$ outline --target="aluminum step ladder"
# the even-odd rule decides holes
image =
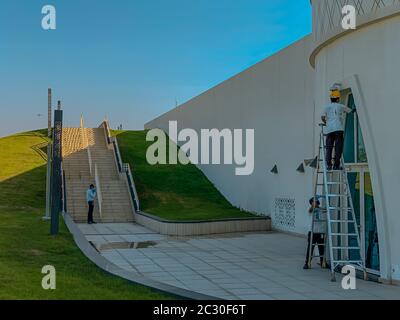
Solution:
[[[328,259],[330,265],[332,281],[336,281],[335,273],[341,267],[348,265],[352,266],[363,271],[365,280],[367,280],[367,274],[365,264],[364,257],[361,251],[361,244],[359,232],[359,228],[356,218],[346,170],[343,157],[341,160],[341,170],[328,170],[326,159],[326,149],[324,129],[325,125],[321,124],[321,130],[316,172],[314,194],[314,199],[319,200],[321,204],[319,210],[314,210],[313,214],[311,236],[311,244],[309,248],[309,260],[308,262],[310,269],[313,258],[323,258],[323,266],[326,267]],[[314,232],[316,223],[326,223],[325,243],[324,244],[325,252],[323,256],[319,255],[315,256],[312,253],[316,247],[321,246],[321,244],[313,244]]]

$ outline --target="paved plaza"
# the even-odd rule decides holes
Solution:
[[[334,283],[330,281],[330,271],[321,269],[317,264],[313,270],[303,270],[306,239],[281,233],[249,233],[177,238],[160,235],[136,224],[127,224],[104,224],[90,225],[80,224],[79,227],[86,237],[104,257],[116,265],[134,274],[177,287],[223,299],[258,300],[290,300],[321,299],[325,300],[362,299],[400,299],[400,287],[357,280],[357,290],[342,290],[340,278]]]

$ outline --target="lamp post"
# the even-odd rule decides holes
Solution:
[[[52,113],[52,90],[50,87],[48,90],[48,137],[51,138],[52,120],[51,121]]]
[[[58,102],[58,108],[54,112],[54,124],[53,137],[52,160],[51,190],[51,235],[57,235],[59,231],[59,217],[62,210],[62,142],[63,112],[61,109],[61,104],[62,103]]]
[[[47,146],[47,162],[46,185],[46,210],[43,219],[47,221],[50,220],[50,216],[51,196],[51,167],[52,151],[52,147],[51,142],[50,140]],[[48,87],[48,138],[51,139],[52,133],[52,89]]]

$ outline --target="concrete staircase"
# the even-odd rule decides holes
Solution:
[[[95,173],[95,164],[97,167],[99,185],[95,185],[101,192],[102,199],[101,214],[100,214],[98,197],[95,201],[94,221],[101,223],[109,223],[134,222],[134,210],[131,203],[127,182],[125,177],[119,173],[116,164],[113,149],[109,149],[106,142],[105,133],[103,128],[87,128],[83,129],[79,128],[63,128],[63,167],[66,177],[67,201],[67,210],[76,223],[87,222],[87,215],[88,207],[86,201],[86,191],[90,184],[96,184]],[[89,156],[87,148],[87,140],[88,141],[92,162],[92,174],[90,173]],[[87,136],[87,139],[81,136]]]

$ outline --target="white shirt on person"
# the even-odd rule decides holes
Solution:
[[[314,234],[325,234],[327,230],[327,215],[319,208],[315,208],[313,212],[314,218],[314,231],[313,229]]]
[[[336,103],[331,103],[325,107],[323,111],[322,116],[326,118],[326,126],[325,133],[328,134],[335,132],[341,131],[345,131],[345,126],[346,114],[352,112],[352,109],[342,104]]]

